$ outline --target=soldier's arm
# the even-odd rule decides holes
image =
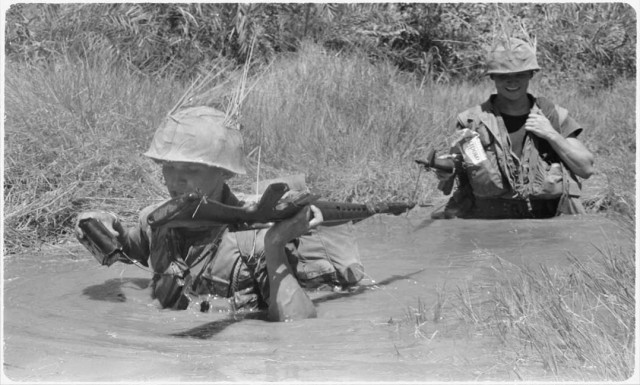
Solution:
[[[287,259],[284,247],[287,242],[307,232],[312,228],[322,223],[322,214],[314,205],[302,210],[292,218],[278,223],[271,227],[265,236],[265,243],[266,263],[269,282],[268,317],[270,321],[285,321],[297,319],[313,318],[317,316],[315,307],[311,300],[298,282]],[[314,218],[309,220],[312,212]]]
[[[543,114],[530,114],[525,125],[526,130],[547,141],[553,149],[573,172],[580,177],[587,179],[594,173],[594,156],[576,136],[581,131],[574,131],[566,137],[562,134],[554,129],[549,120]]]

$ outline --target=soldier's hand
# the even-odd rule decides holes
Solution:
[[[309,230],[318,226],[323,223],[323,217],[321,212],[317,207],[310,205],[301,210],[294,216],[280,222],[275,223],[269,230],[266,235],[265,242],[269,242],[275,244],[279,244],[283,246],[289,241],[309,232]]]
[[[454,173],[452,172],[448,172],[433,168],[434,172],[439,181],[447,181],[451,179],[454,175]]]
[[[544,115],[536,113],[531,113],[528,118],[524,126],[525,130],[534,134],[539,137],[548,141],[552,141],[554,137],[560,135],[553,127],[551,123]]]
[[[310,209],[313,215],[313,217],[309,222],[309,228],[311,229],[315,228],[321,224],[322,224],[324,220],[323,217],[322,212],[316,206],[312,205],[310,205]]]
[[[80,221],[83,219],[92,218],[97,220],[101,222],[106,228],[110,232],[116,237],[120,238],[124,235],[125,231],[117,216],[113,213],[104,211],[87,211],[79,214],[76,219],[75,228],[75,232],[77,239],[82,240],[85,235],[82,230],[79,226]]]

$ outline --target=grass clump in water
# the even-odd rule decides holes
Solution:
[[[610,245],[605,248],[597,248],[597,255],[587,259],[570,256],[571,268],[557,271],[545,266],[537,268],[528,267],[502,266],[500,278],[491,291],[491,297],[478,302],[467,291],[459,290],[457,311],[469,325],[498,337],[502,343],[504,351],[513,355],[521,365],[541,364],[546,371],[561,378],[569,378],[611,380],[626,380],[633,374],[635,362],[635,267],[634,250]]]

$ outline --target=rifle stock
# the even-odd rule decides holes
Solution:
[[[361,220],[377,214],[388,214],[399,215],[413,208],[414,204],[395,202],[372,204],[363,204],[340,202],[321,201],[317,195],[306,193],[301,193],[285,199],[281,199],[289,189],[287,183],[275,183],[268,186],[257,204],[246,207],[238,207],[208,200],[204,197],[194,193],[169,200],[151,213],[147,220],[151,227],[166,225],[173,227],[196,226],[218,226],[227,225],[230,231],[239,231],[267,227],[269,223],[281,221],[290,218],[309,204],[316,206],[323,214],[323,225],[331,225]]]

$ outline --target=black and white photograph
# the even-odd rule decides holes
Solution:
[[[637,5],[633,2],[235,2],[27,2],[3,1],[2,231],[1,288],[1,384],[216,384],[559,384],[638,384],[636,232]]]

